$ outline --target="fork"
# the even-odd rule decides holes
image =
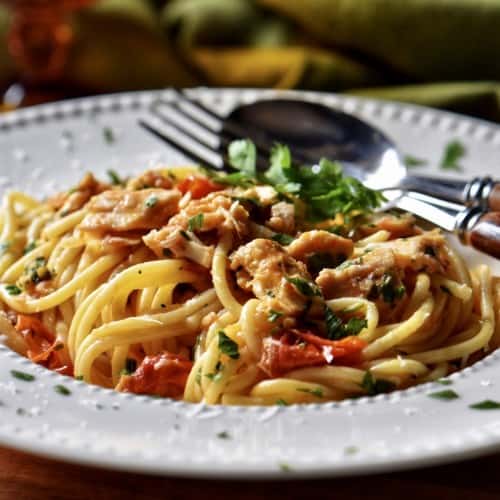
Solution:
[[[140,126],[196,162],[216,171],[233,171],[224,152],[231,141],[247,137],[245,131],[237,122],[227,120],[216,112],[199,102],[191,99],[182,92],[174,89],[175,103],[159,99],[152,104],[148,115],[140,117],[138,121]],[[446,230],[456,233],[462,243],[471,245],[481,251],[500,259],[500,212],[487,212],[479,205],[466,206],[411,191],[402,191],[398,189],[381,190],[389,201],[381,210],[394,206],[410,212]],[[257,150],[257,168],[261,170],[267,169],[266,158],[270,153],[272,146],[266,139],[253,133],[252,138]],[[299,158],[299,162],[311,159]]]

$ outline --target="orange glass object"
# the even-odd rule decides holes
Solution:
[[[12,20],[8,40],[9,49],[20,71],[21,80],[34,83],[46,83],[58,80],[62,75],[73,37],[72,29],[69,23],[70,13],[96,2],[94,0],[0,0],[12,10]]]

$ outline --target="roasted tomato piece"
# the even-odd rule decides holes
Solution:
[[[207,177],[203,177],[191,175],[185,179],[180,182],[176,187],[184,194],[190,192],[193,199],[199,199],[204,197],[210,193],[216,191],[218,191],[224,188],[223,186],[214,182]]]
[[[57,341],[54,334],[37,318],[34,316],[18,314],[15,328],[23,337],[28,347],[27,356],[34,362],[65,375],[73,375],[73,368],[67,356],[65,356],[60,352],[60,348],[64,347],[63,344]]]
[[[264,341],[263,353],[259,362],[260,368],[271,377],[275,377],[296,369],[329,364],[352,365],[357,364],[360,360],[360,354],[366,343],[362,340],[351,336],[338,341],[331,341],[318,336],[310,332],[301,332],[297,330],[292,330],[277,337],[267,337]]]
[[[118,387],[118,389],[124,392],[130,392],[138,394],[144,394],[175,398],[181,397],[184,391],[188,376],[192,367],[193,363],[189,360],[181,356],[167,352],[163,352],[156,355],[146,356],[142,362],[134,373],[123,377]]]

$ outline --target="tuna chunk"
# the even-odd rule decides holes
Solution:
[[[266,298],[266,302],[269,302],[269,308],[278,310],[287,315],[296,316],[303,312],[310,298],[302,293],[293,283],[294,278],[310,284],[311,288],[316,286],[311,282],[311,278],[304,264],[295,260],[276,242],[266,239],[256,239],[237,249],[230,257],[231,269],[236,271],[237,283],[240,288],[252,293],[258,298]]]
[[[320,272],[316,282],[327,298],[347,296],[367,296],[380,278],[387,274],[402,279],[406,271],[436,273],[443,273],[449,264],[444,248],[445,238],[437,231],[433,231],[410,238],[391,241],[376,245],[374,249],[357,258],[345,262],[335,269],[325,269]]]
[[[324,267],[334,267],[345,260],[350,257],[353,251],[353,242],[349,239],[339,236],[323,230],[312,230],[302,234],[291,243],[287,248],[288,253],[296,259],[307,263],[312,256],[319,256],[327,266]]]
[[[271,206],[271,216],[266,225],[273,230],[277,232],[290,234],[295,232],[295,208],[293,204],[285,202],[279,202]]]
[[[127,184],[127,189],[132,190],[139,190],[151,188],[171,189],[173,185],[173,182],[171,178],[165,175],[159,170],[148,170],[137,177],[130,179]]]
[[[210,266],[214,250],[212,245],[204,245],[194,233],[201,237],[205,232],[216,231],[220,236],[229,230],[237,237],[241,237],[247,233],[248,213],[242,205],[228,196],[219,192],[212,193],[201,199],[191,201],[161,229],[152,231],[143,238],[144,242],[158,256],[163,256],[171,252],[174,256],[188,258],[206,267]]]
[[[91,197],[109,189],[109,185],[97,181],[91,173],[87,173],[76,187],[70,191],[58,194],[48,199],[48,204],[65,215],[80,209],[89,201]]]
[[[84,231],[91,231],[101,234],[148,230],[159,227],[166,223],[170,217],[176,213],[181,195],[179,191],[175,190],[151,189],[145,189],[140,191],[114,190],[106,191],[91,199],[87,206],[89,212],[78,227]]]

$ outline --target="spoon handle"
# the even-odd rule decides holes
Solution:
[[[400,187],[403,189],[420,192],[438,198],[469,206],[474,205],[479,205],[491,211],[500,211],[500,182],[495,181],[488,176],[482,177],[476,177],[469,181],[457,179],[447,179],[413,175],[409,175],[400,182]]]

